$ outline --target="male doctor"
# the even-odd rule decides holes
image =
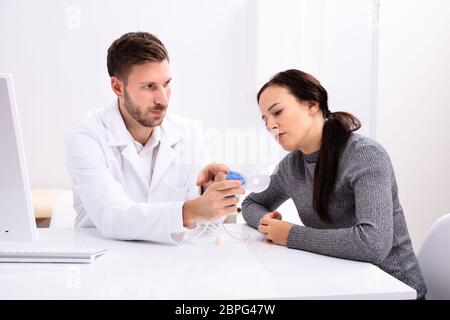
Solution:
[[[113,42],[108,50],[107,65],[113,91],[118,98],[110,107],[92,112],[69,136],[66,143],[68,170],[73,182],[74,207],[77,213],[75,226],[95,226],[105,237],[128,240],[146,240],[168,243],[178,243],[183,239],[185,232],[199,221],[214,220],[231,213],[235,212],[238,198],[234,196],[245,193],[238,180],[223,180],[228,168],[220,164],[211,164],[205,167],[205,152],[200,131],[193,122],[172,114],[166,114],[171,91],[170,83],[171,77],[168,53],[162,42],[152,34],[141,32],[126,33]],[[199,186],[206,190],[200,195]]]

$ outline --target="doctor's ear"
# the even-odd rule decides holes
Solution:
[[[122,97],[124,94],[124,84],[122,80],[117,77],[113,76],[111,78],[111,87],[113,91],[118,97]]]

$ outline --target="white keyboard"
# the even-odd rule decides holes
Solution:
[[[4,250],[0,250],[0,263],[5,262],[15,263],[16,262],[41,263],[92,263],[96,257],[105,253],[106,253],[106,250],[90,249],[54,249],[44,250],[40,249],[22,250]]]

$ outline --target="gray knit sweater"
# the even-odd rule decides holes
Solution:
[[[260,218],[268,212],[276,210],[287,199],[292,198],[302,223],[306,226],[294,225],[290,230],[287,243],[288,247],[341,258],[370,262],[415,289],[419,299],[426,295],[426,287],[410,239],[402,208],[399,202],[397,186],[392,165],[389,156],[380,144],[366,137],[353,133],[347,143],[340,158],[335,187],[329,203],[329,214],[333,223],[327,224],[321,221],[313,208],[313,184],[314,170],[320,151],[307,155],[297,151],[288,154],[279,164],[271,179],[269,187],[261,193],[252,193],[243,201],[243,217],[250,226],[257,228]]]

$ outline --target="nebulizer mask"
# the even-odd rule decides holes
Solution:
[[[225,216],[212,221],[206,221],[198,222],[195,228],[187,231],[183,240],[182,243],[196,245],[210,246],[238,244],[239,243],[247,240],[248,236],[227,229],[226,224],[223,224],[227,217]],[[237,180],[241,182],[241,185],[245,187],[246,191],[255,192],[262,192],[270,185],[270,174],[259,174],[245,175],[238,172],[229,170],[226,176],[226,180]]]

